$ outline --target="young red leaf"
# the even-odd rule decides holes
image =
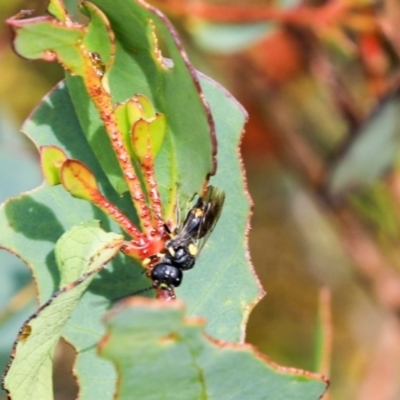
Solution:
[[[61,180],[64,187],[71,195],[77,198],[87,200],[93,202],[100,192],[95,177],[91,171],[82,163],[80,161],[68,159],[63,163],[61,170]]]

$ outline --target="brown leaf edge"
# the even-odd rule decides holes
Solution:
[[[208,76],[197,70],[197,75],[201,76],[202,80],[207,80],[218,87],[218,88],[231,102],[235,103],[238,108],[244,116],[244,126],[240,135],[236,149],[238,159],[241,171],[241,176],[244,194],[247,199],[250,208],[248,215],[244,234],[245,240],[245,254],[248,266],[255,279],[258,289],[258,295],[245,309],[244,317],[240,327],[241,335],[240,343],[245,343],[246,328],[251,312],[254,308],[263,298],[267,293],[263,287],[252,262],[249,247],[249,233],[251,229],[251,219],[253,215],[254,203],[248,189],[248,186],[245,167],[242,155],[240,150],[244,135],[245,135],[245,127],[249,119],[249,116],[246,110],[238,100],[223,86]]]

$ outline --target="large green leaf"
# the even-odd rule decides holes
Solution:
[[[135,399],[148,400],[152,399],[175,400],[179,399],[238,400],[248,399],[255,400],[275,400],[279,399],[302,400],[318,400],[326,389],[326,384],[321,377],[300,371],[288,370],[270,364],[250,347],[214,341],[204,334],[204,323],[201,319],[186,318],[183,306],[179,303],[171,304],[142,299],[126,301],[108,315],[106,320],[108,332],[100,344],[100,354],[110,359],[114,363],[119,375],[115,398],[121,400]]]
[[[190,314],[207,317],[208,323],[207,330],[213,337],[226,340],[236,341],[243,340],[245,328],[245,323],[253,305],[257,302],[263,293],[251,269],[247,247],[247,232],[251,206],[243,177],[242,165],[238,148],[241,136],[241,129],[246,119],[246,114],[242,107],[229,93],[213,80],[201,74],[202,88],[210,104],[216,125],[218,145],[218,169],[216,174],[210,182],[227,193],[223,211],[220,219],[214,231],[204,247],[199,257],[195,268],[184,275],[184,284],[177,289],[178,297],[185,299]]]
[[[56,256],[60,270],[62,287],[23,325],[13,350],[13,356],[4,379],[4,386],[14,400],[28,400],[49,399],[53,398],[52,387],[53,355],[64,325],[73,312],[79,299],[92,280],[95,274],[118,252],[122,242],[122,236],[112,233],[107,233],[100,229],[96,220],[73,228],[61,237],[56,246]]]

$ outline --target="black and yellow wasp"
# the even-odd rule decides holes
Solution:
[[[170,238],[165,245],[165,250],[161,253],[144,260],[143,264],[147,267],[149,271],[148,275],[151,279],[155,289],[160,289],[170,294],[174,298],[174,288],[180,286],[183,276],[182,272],[193,268],[200,250],[217,223],[221,213],[225,198],[225,193],[212,186],[208,186],[204,194],[198,198],[194,206],[190,209],[181,225],[173,232],[169,232]]]

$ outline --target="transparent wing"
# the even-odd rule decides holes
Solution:
[[[210,185],[203,196],[198,198],[196,203],[188,213],[182,225],[178,230],[177,234],[173,238],[175,245],[184,247],[193,242],[197,243],[200,250],[201,249],[214,228],[220,216],[225,198],[225,193]]]
[[[206,193],[203,198],[204,209],[203,210],[204,213],[200,223],[195,241],[197,242],[198,252],[197,257],[201,251],[215,227],[220,217],[225,199],[225,193],[221,191],[215,187],[209,186]]]

